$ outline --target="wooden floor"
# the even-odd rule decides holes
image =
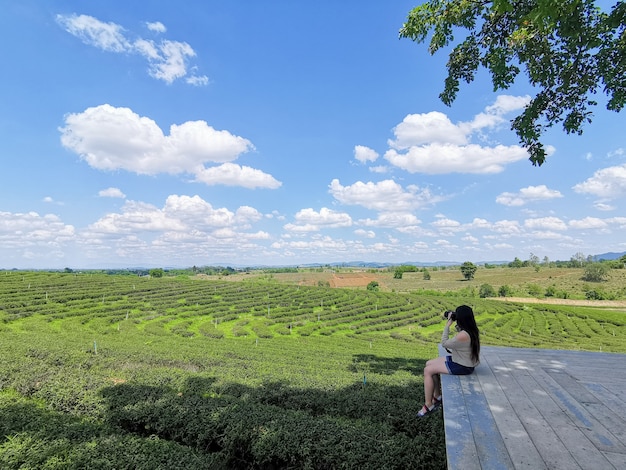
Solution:
[[[582,469],[596,470],[613,469],[626,470],[626,355],[618,354],[552,350],[482,347],[481,352],[481,363],[471,376],[442,376],[443,408],[449,469],[561,469],[565,470]]]

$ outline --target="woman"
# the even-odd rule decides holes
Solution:
[[[447,322],[443,331],[441,345],[452,355],[443,356],[427,361],[424,371],[424,382],[425,404],[418,413],[418,417],[422,417],[433,411],[441,402],[441,385],[440,374],[463,375],[471,374],[479,363],[480,342],[479,337],[479,331],[476,324],[472,308],[466,305],[461,305],[453,312],[447,312]],[[457,334],[449,340],[449,333],[450,327],[455,320],[457,324],[456,326]]]

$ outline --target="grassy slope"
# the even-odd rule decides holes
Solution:
[[[237,468],[323,468],[344,463],[346,468],[445,468],[445,448],[440,414],[421,422],[413,418],[423,395],[421,373],[425,360],[434,355],[441,328],[440,311],[465,301],[475,307],[485,344],[583,349],[626,352],[623,312],[573,307],[512,304],[471,298],[412,296],[327,289],[306,289],[270,283],[230,283],[177,279],[150,280],[128,277],[9,273],[0,278],[0,432],[0,468],[15,468]],[[406,311],[415,321],[405,321]]]

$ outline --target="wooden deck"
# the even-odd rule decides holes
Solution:
[[[448,468],[452,470],[495,469],[561,469],[565,470],[582,469],[596,470],[615,469],[626,470],[626,355],[620,354],[551,350],[481,347],[481,363],[471,376],[442,376],[443,401]]]

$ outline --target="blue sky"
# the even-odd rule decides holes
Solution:
[[[445,76],[446,51],[430,56],[425,47],[397,35],[414,1],[370,0],[299,2],[290,0],[246,1],[59,1],[3,1],[1,54],[5,65],[0,81],[0,268],[72,268],[290,265],[355,261],[406,262],[527,260],[531,256],[565,261],[576,255],[626,251],[626,142],[623,114],[606,111],[601,104],[582,136],[568,136],[557,127],[543,138],[552,151],[543,167],[533,167],[508,125],[532,92],[523,78],[506,92],[494,93],[488,76],[481,72],[473,84],[463,87],[452,108],[438,101]]]

